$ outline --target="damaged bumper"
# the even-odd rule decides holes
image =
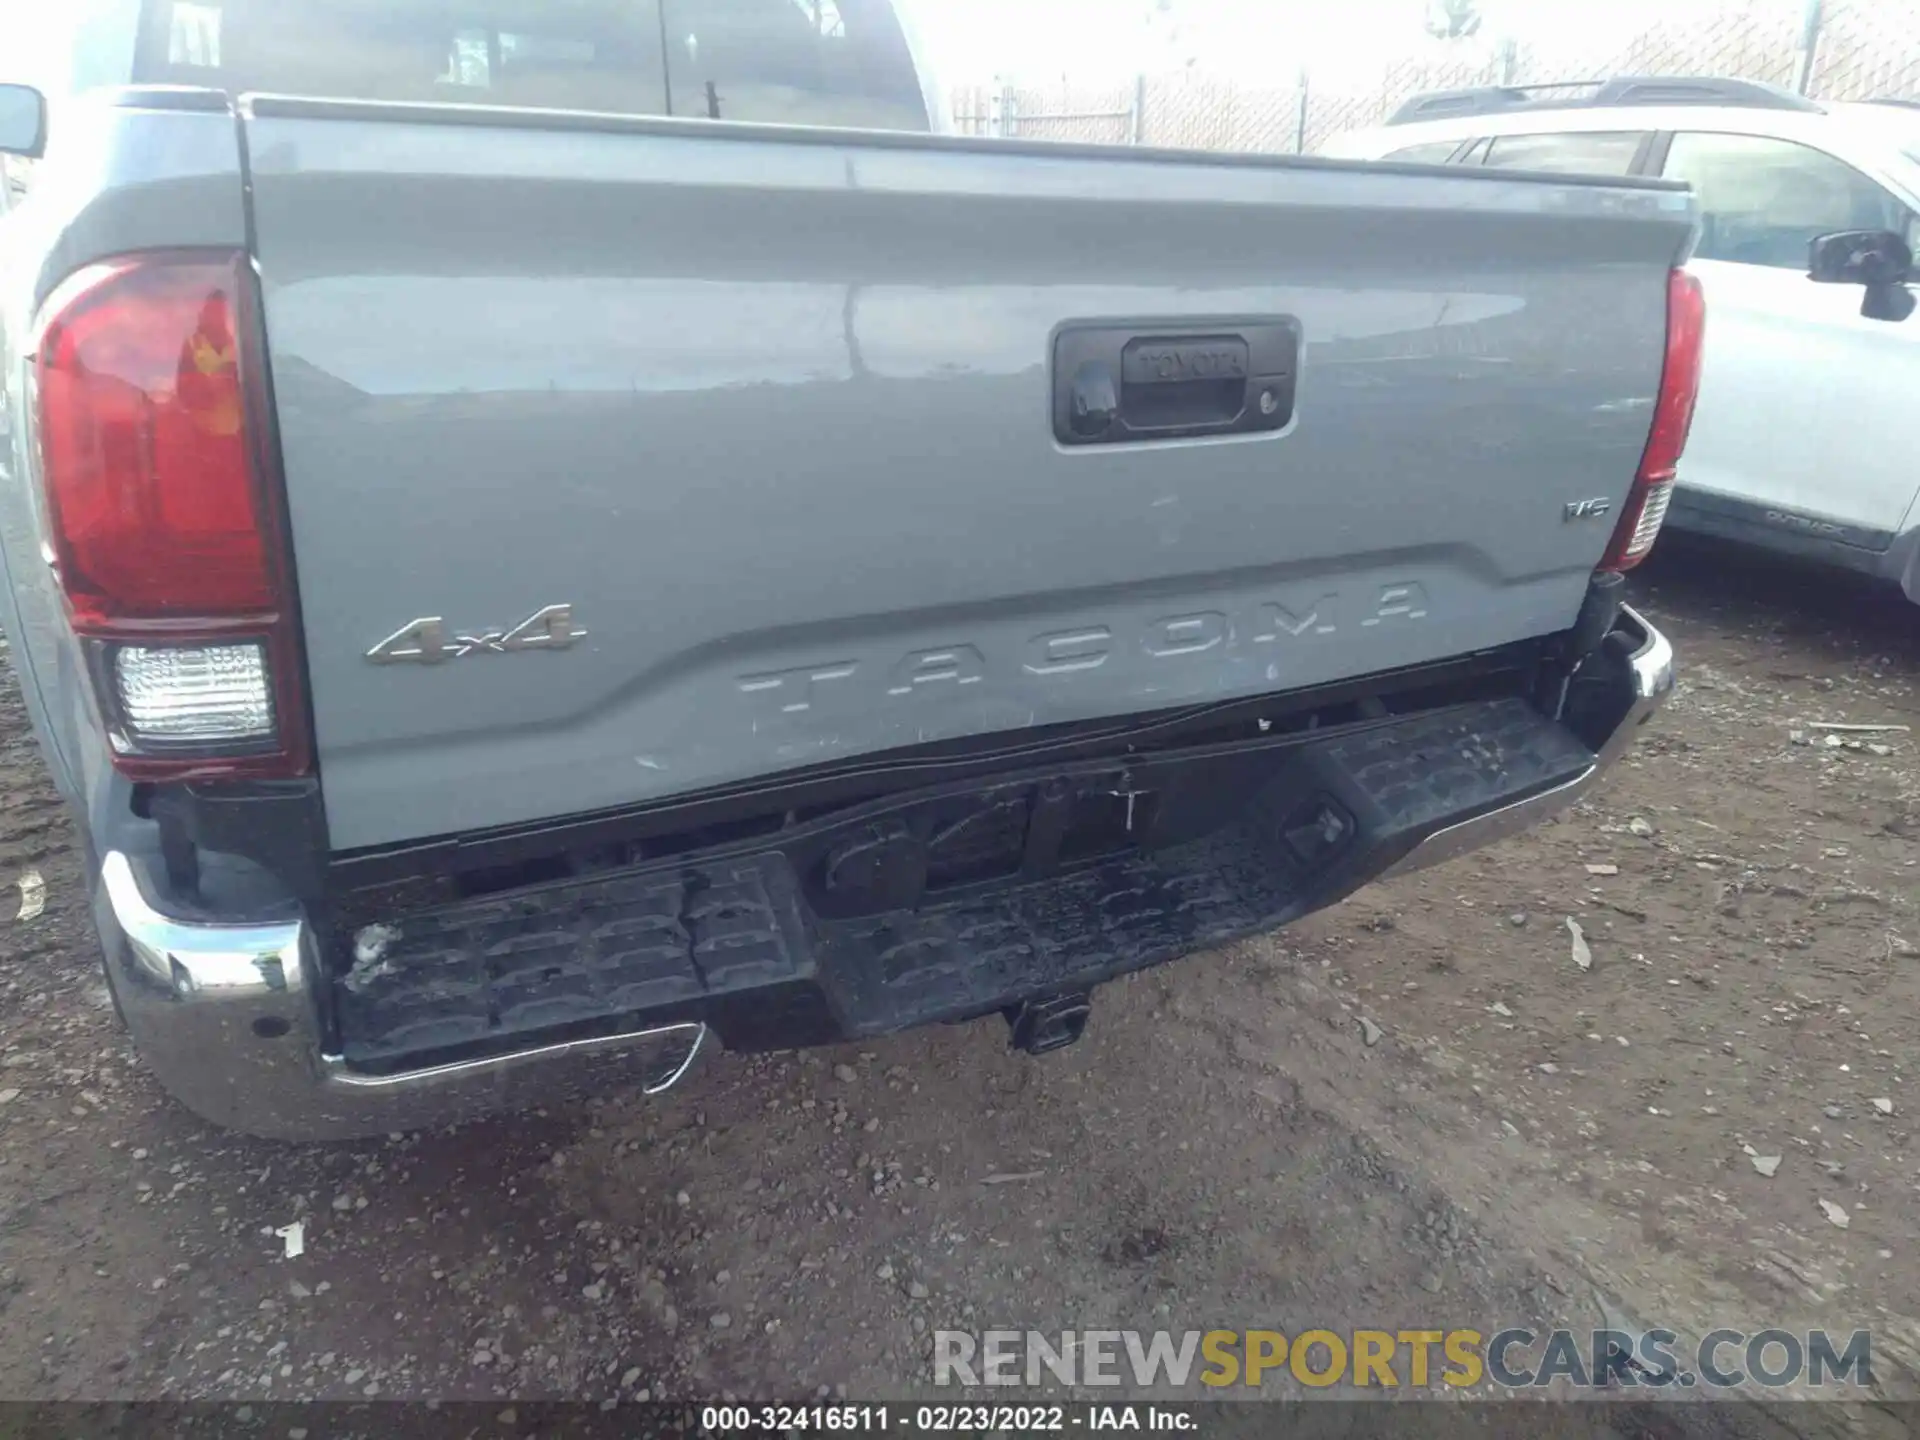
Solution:
[[[540,1101],[619,1089],[665,1090],[684,1075],[710,1035],[744,1049],[828,1042],[1026,1007],[1186,953],[1280,926],[1379,878],[1427,867],[1517,833],[1579,799],[1621,755],[1673,686],[1673,652],[1665,638],[1634,611],[1622,609],[1602,695],[1587,694],[1585,739],[1515,699],[1464,715],[1419,716],[1269,754],[1113,764],[974,789],[966,822],[951,822],[954,795],[904,801],[805,851],[792,846],[576,881],[453,907],[408,922],[378,985],[347,988],[329,975],[306,915],[239,926],[164,914],[125,854],[106,855],[94,901],[112,989],[136,1043],[167,1088],[205,1118],[243,1131],[292,1140],[342,1138],[435,1126]],[[1075,858],[1073,795],[1122,795],[1131,832],[1136,799],[1176,834],[1196,763],[1223,767],[1248,798],[1235,818],[1160,848]],[[1028,860],[1051,844],[1051,864],[996,883],[934,884],[928,839],[972,827],[962,859],[985,864],[994,835],[1007,831]],[[842,873],[909,899],[864,909],[833,888]]]
[[[580,1091],[636,1087],[653,1094],[671,1087],[690,1069],[708,1034],[698,1021],[647,1025],[603,1036],[535,1045],[514,1053],[390,1074],[358,1074],[323,1041],[311,932],[302,918],[266,925],[232,926],[178,921],[153,909],[125,855],[107,855],[95,899],[96,922],[105,943],[111,988],[142,1055],[173,1094],[203,1117],[248,1133],[295,1140],[348,1138],[439,1126],[551,1098],[556,1084]]]

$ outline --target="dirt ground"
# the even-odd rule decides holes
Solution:
[[[1085,1043],[1039,1062],[1009,1053],[998,1022],[795,1056],[710,1058],[663,1100],[627,1095],[400,1140],[299,1149],[213,1132],[162,1096],[122,1039],[100,981],[68,824],[49,787],[10,685],[0,701],[0,1397],[803,1397],[834,1386],[859,1399],[926,1393],[930,1329],[1580,1325],[1871,1327],[1881,1392],[1912,1397],[1920,1371],[1920,1241],[1912,1054],[1920,999],[1920,610],[1841,578],[1668,540],[1634,590],[1681,650],[1680,691],[1593,802],[1505,846],[1372,890],[1291,930],[1150,972],[1102,993]],[[1815,722],[1912,725],[1831,746]],[[16,922],[17,877],[44,877],[45,912]],[[307,1253],[287,1261],[274,1228],[303,1219]],[[1900,1433],[1885,1414],[1847,1412],[1854,1434]],[[1590,942],[1591,969],[1573,963],[1569,917]]]

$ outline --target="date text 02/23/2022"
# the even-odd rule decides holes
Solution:
[[[1069,1430],[1182,1432],[1194,1430],[1197,1418],[1189,1411],[1172,1406],[1108,1404],[1069,1407],[1053,1404],[1027,1405],[961,1404],[906,1406],[877,1405],[739,1405],[702,1407],[700,1429],[717,1436],[730,1433],[853,1432],[977,1433],[982,1431],[1065,1432]]]

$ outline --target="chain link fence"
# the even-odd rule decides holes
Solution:
[[[1631,74],[1714,75],[1764,80],[1832,100],[1920,99],[1920,0],[1829,0],[1815,8],[1800,0],[1726,0],[1685,8],[1612,45],[1575,50],[1549,36],[1514,36],[1500,42],[1429,42],[1418,54],[1386,59],[1362,81],[1332,83],[1303,69],[1290,84],[1255,86],[1202,75],[1144,76],[1128,84],[1100,87],[980,87],[954,92],[952,114],[961,133],[1058,140],[1277,153],[1312,153],[1338,132],[1383,123],[1406,99],[1424,91],[1490,85],[1539,85]]]

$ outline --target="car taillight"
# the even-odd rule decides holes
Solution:
[[[138,779],[297,775],[307,769],[305,710],[276,475],[262,439],[253,278],[244,255],[193,253],[143,254],[94,265],[72,276],[48,300],[36,335],[37,430],[51,555],[73,628],[85,647],[117,768]]]
[[[1600,569],[1621,572],[1636,566],[1651,551],[1668,511],[1677,468],[1688,438],[1698,394],[1706,318],[1704,296],[1698,279],[1678,268],[1670,273],[1668,296],[1666,354],[1650,432],[1637,475]]]

